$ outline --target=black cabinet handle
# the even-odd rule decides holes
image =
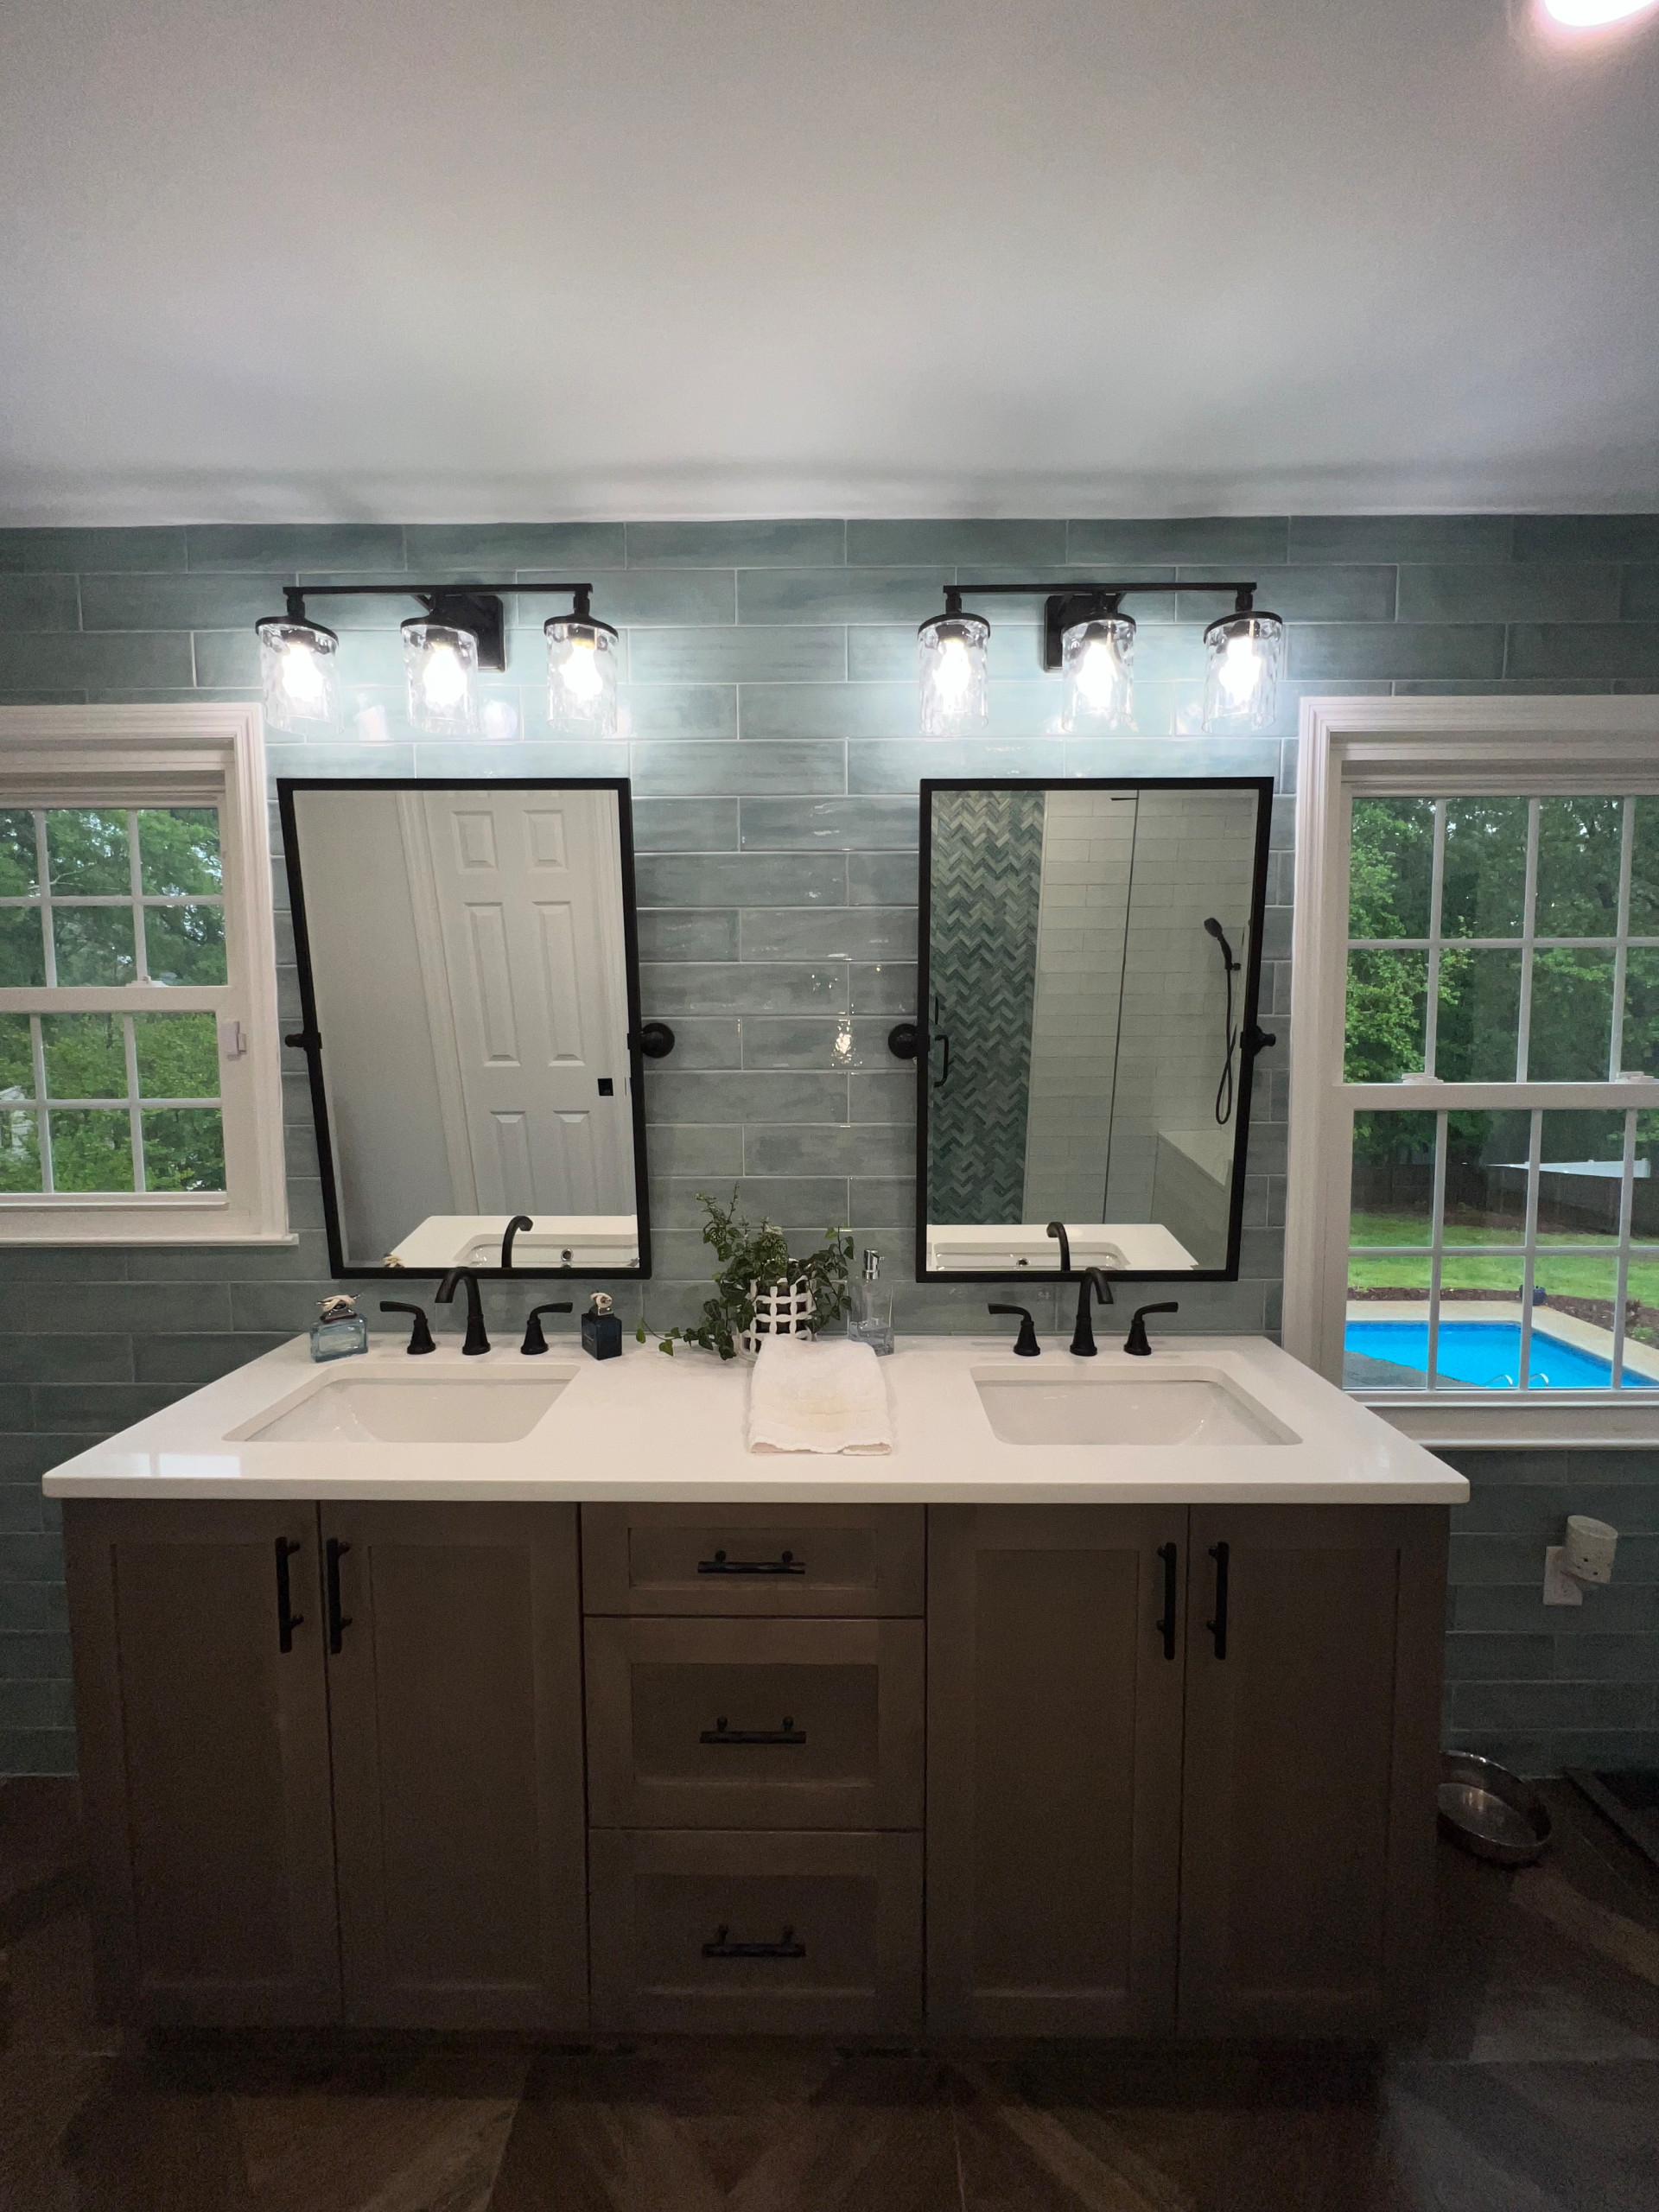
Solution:
[[[1163,1617],[1154,1624],[1162,1637],[1166,1660],[1173,1661],[1176,1656],[1176,1617],[1178,1548],[1174,1542],[1168,1542],[1158,1548],[1157,1554],[1164,1567]]]
[[[791,1716],[785,1716],[781,1728],[775,1730],[748,1730],[730,1728],[726,1716],[719,1716],[714,1729],[701,1731],[699,1740],[703,1745],[804,1745],[807,1739],[804,1731],[796,1729]]]
[[[806,1956],[805,1945],[795,1939],[793,1927],[785,1926],[780,1939],[775,1942],[731,1940],[728,1927],[721,1923],[713,1942],[702,1944],[702,1956],[712,1959],[799,1959]]]
[[[353,1618],[341,1611],[340,1559],[352,1548],[350,1542],[330,1537],[326,1546],[327,1609],[328,1616],[328,1649],[331,1655],[339,1655],[341,1651],[344,1630],[353,1624]]]
[[[731,1560],[724,1550],[716,1550],[712,1560],[700,1560],[697,1566],[698,1575],[756,1575],[760,1576],[805,1575],[805,1563],[797,1560],[791,1550],[784,1550],[778,1560]]]
[[[1212,1634],[1215,1657],[1223,1661],[1226,1656],[1228,1624],[1230,1548],[1227,1542],[1220,1541],[1210,1549],[1209,1555],[1216,1563],[1214,1618],[1206,1623],[1206,1629]]]
[[[275,1541],[276,1605],[280,1652],[286,1654],[293,1649],[293,1630],[303,1624],[304,1616],[292,1611],[289,1561],[290,1555],[304,1548],[300,1541],[278,1536]]]

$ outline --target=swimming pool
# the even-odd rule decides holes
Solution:
[[[1438,1379],[1484,1388],[1516,1388],[1519,1379],[1521,1331],[1519,1322],[1440,1319],[1437,1350]],[[1611,1363],[1550,1335],[1535,1320],[1531,1345],[1530,1387],[1571,1389],[1608,1388],[1611,1375]],[[1348,1352],[1427,1374],[1427,1320],[1370,1320],[1349,1319],[1344,1343]],[[1625,1371],[1624,1387],[1656,1387],[1647,1378]]]

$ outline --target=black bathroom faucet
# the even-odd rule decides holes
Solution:
[[[1082,1271],[1077,1319],[1070,1350],[1073,1356],[1091,1357],[1096,1356],[1097,1349],[1093,1333],[1090,1306],[1091,1294],[1103,1306],[1114,1303],[1112,1287],[1099,1267],[1090,1267]]]
[[[456,1267],[445,1274],[435,1295],[435,1303],[452,1304],[457,1285],[464,1283],[467,1294],[467,1327],[462,1350],[464,1356],[477,1356],[488,1353],[491,1348],[484,1324],[479,1284],[475,1271]]]

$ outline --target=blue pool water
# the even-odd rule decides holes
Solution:
[[[1519,1381],[1521,1329],[1518,1322],[1442,1319],[1438,1336],[1437,1370],[1440,1379],[1480,1387],[1515,1389]],[[1547,1334],[1535,1320],[1530,1354],[1531,1387],[1578,1389],[1609,1386],[1611,1374],[1611,1363]],[[1344,1339],[1346,1351],[1427,1374],[1427,1321],[1348,1319]],[[1623,1378],[1624,1387],[1655,1387],[1628,1370]]]

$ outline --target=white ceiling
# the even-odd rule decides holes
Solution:
[[[0,440],[0,519],[22,522],[849,514],[1195,512],[1659,507],[1659,16],[1603,54],[1549,56],[1496,0],[9,0],[0,28],[0,327],[8,392]]]

